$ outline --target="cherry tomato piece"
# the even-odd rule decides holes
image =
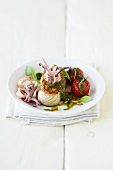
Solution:
[[[83,95],[88,95],[90,89],[90,85],[89,81],[85,78],[84,78],[80,81],[79,79],[75,79],[75,80],[72,85],[71,88],[72,93],[77,96],[80,97],[85,96]]]
[[[85,76],[84,75],[83,71],[81,69],[77,67],[78,68],[70,68],[68,71],[68,75],[69,73],[70,80],[67,80],[67,83],[68,85],[72,85],[75,79],[76,78],[80,76],[81,77]]]
[[[77,66],[76,70],[77,70],[76,76],[84,77],[84,75],[83,71],[79,68]]]

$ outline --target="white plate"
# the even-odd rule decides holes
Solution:
[[[43,60],[35,60],[25,63],[19,67],[13,72],[9,78],[8,83],[8,89],[10,93],[14,100],[32,111],[38,112],[48,116],[50,115],[53,116],[57,116],[66,117],[77,114],[86,110],[90,108],[100,101],[104,93],[105,89],[105,85],[104,81],[102,77],[98,71],[88,64],[76,61],[77,60],[70,60],[63,58],[65,59],[57,59],[59,60],[51,59],[46,59],[46,61],[51,67],[54,63],[55,64],[59,66],[68,66],[77,67],[81,68],[84,72],[85,76],[87,77],[90,82],[91,86],[90,94],[92,97],[92,101],[85,103],[81,106],[75,106],[73,107],[69,110],[62,110],[52,112],[50,111],[45,111],[43,107],[44,106],[37,107],[39,108],[34,108],[34,107],[26,103],[20,99],[16,96],[17,87],[17,83],[19,79],[25,75],[25,71],[26,65],[28,65],[33,66],[36,71],[43,71],[43,70],[39,65],[39,63],[43,63]]]

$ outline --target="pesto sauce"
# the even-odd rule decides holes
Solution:
[[[68,103],[64,103],[56,105],[59,106],[66,106],[66,108],[62,110],[68,110],[77,105],[78,104],[73,103],[71,107],[68,106]],[[58,107],[57,109],[53,110],[49,109],[43,109],[46,111],[59,111]]]
[[[73,103],[70,107],[69,104],[71,101],[72,100],[67,100],[69,101],[64,101],[64,103],[60,104],[57,105],[57,109],[53,110],[50,109],[52,108],[48,109],[44,109],[44,110],[49,111],[59,111],[58,105],[59,106],[66,106],[66,108],[62,110],[69,110],[75,106],[80,106],[76,103]],[[79,102],[83,102],[79,100],[84,99],[84,102],[83,103],[91,101],[91,97],[89,96],[84,96],[82,97],[77,97],[77,99],[75,99]],[[87,100],[86,101],[86,99],[87,99]],[[66,102],[66,103],[65,104],[65,102]]]
[[[63,86],[59,83],[57,83],[53,86],[47,86],[47,89],[54,89],[63,88],[65,87],[61,87]]]
[[[67,108],[63,110],[68,110],[72,108],[76,105],[78,104],[73,103],[72,106],[69,107],[68,104],[65,104]]]

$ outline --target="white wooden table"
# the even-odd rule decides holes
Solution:
[[[113,80],[112,76],[113,70],[113,30],[113,12],[112,8],[113,4],[113,0],[100,0],[96,1],[82,0],[70,0],[66,1],[62,0],[28,0],[30,1],[24,0],[17,1],[11,0],[6,0],[4,1],[0,1],[0,75],[1,78],[0,89],[0,170],[64,170],[101,170],[113,170],[113,103]],[[7,89],[7,81],[10,74],[17,66],[19,64],[25,61],[43,57],[48,58],[54,57],[59,59],[64,57],[78,59],[85,61],[94,62],[105,80],[106,88],[105,94],[100,103],[100,110],[101,114],[99,119],[94,122],[90,125],[84,123],[80,123],[67,126],[55,127],[31,126],[23,125],[18,121],[10,119],[6,119],[5,116],[9,99],[9,95]],[[94,132],[95,136],[90,138],[87,134],[89,130]]]

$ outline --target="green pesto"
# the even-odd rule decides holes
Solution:
[[[63,83],[55,83],[54,86],[46,86],[47,89],[57,89],[62,88],[63,89],[65,87]]]
[[[68,104],[66,104],[67,108],[63,110],[68,110],[72,108],[76,105],[78,104],[73,103],[72,106],[69,107]]]
[[[68,97],[64,94],[66,93],[62,93],[64,96],[63,95],[64,99],[64,103],[56,105],[59,106],[65,106],[67,107],[63,110],[68,110],[74,107],[75,106],[79,106],[75,103],[73,103],[72,106],[69,107],[69,103],[71,102],[71,96],[70,99],[65,97]],[[80,97],[82,98],[78,97],[76,100],[78,101],[79,103],[79,101],[84,103],[89,102],[92,100],[91,96],[85,95],[87,96]],[[59,111],[58,106],[57,109],[53,110],[48,109],[44,109],[44,110],[49,111]],[[67,99],[67,100],[66,101],[66,99]]]
[[[61,104],[56,105],[59,106],[66,106],[66,108],[62,110],[68,110],[75,106],[76,105],[78,105],[73,103],[74,104],[70,107],[69,108],[68,103],[63,103]],[[43,109],[46,111],[53,111],[51,112],[55,111],[59,111],[58,107],[57,109],[53,110],[49,109]]]

